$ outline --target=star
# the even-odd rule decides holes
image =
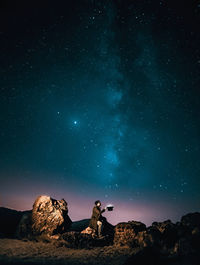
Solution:
[[[66,199],[72,202],[70,214],[72,218],[83,218],[94,199],[114,200],[121,207],[127,207],[123,217],[115,215],[118,220],[108,220],[114,223],[133,219],[144,210],[142,222],[154,221],[155,216],[176,219],[181,212],[198,210],[200,179],[198,178],[200,149],[199,99],[200,91],[196,88],[199,86],[200,50],[198,41],[199,29],[196,17],[200,9],[200,2],[189,10],[195,15],[188,20],[188,11],[185,5],[180,9],[167,1],[159,0],[157,4],[158,12],[152,4],[133,5],[130,1],[121,1],[117,4],[112,1],[98,1],[103,3],[94,5],[94,1],[87,1],[87,5],[82,5],[81,1],[65,1],[74,12],[73,16],[63,15],[64,5],[55,5],[55,14],[51,15],[51,20],[43,18],[43,12],[39,12],[37,21],[29,21],[28,25],[21,23],[30,19],[23,5],[19,7],[20,15],[5,10],[3,28],[0,32],[4,40],[0,45],[4,50],[2,64],[3,77],[1,81],[0,96],[1,123],[3,128],[0,132],[0,156],[3,167],[0,167],[0,180],[4,182],[0,187],[0,194],[5,195],[4,202],[12,207],[32,207],[32,199],[38,188],[48,181],[53,185],[44,186],[44,192],[54,194],[66,194]],[[33,182],[35,192],[26,199],[27,191]],[[162,31],[163,25],[167,25],[166,34],[158,36],[158,32]],[[16,23],[11,28],[7,22],[13,16]],[[38,30],[29,37],[29,32],[35,24]],[[10,193],[10,183],[14,184],[16,191]],[[178,214],[173,200],[175,196],[178,204]],[[76,203],[80,200],[80,208],[76,208]],[[21,205],[21,195],[26,203]],[[9,28],[9,40],[5,35]],[[176,17],[171,13],[176,10]],[[23,31],[22,37],[16,38]],[[13,42],[12,48],[8,42]]]

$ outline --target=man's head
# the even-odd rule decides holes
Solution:
[[[101,202],[102,201],[98,200],[96,202],[95,200],[95,205],[99,207],[101,206]]]

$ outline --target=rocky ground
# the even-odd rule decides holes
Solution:
[[[137,249],[132,249],[126,246],[122,247],[107,246],[103,247],[98,247],[90,249],[79,249],[67,248],[64,246],[55,244],[55,242],[47,243],[42,242],[26,241],[14,239],[0,239],[0,265],[8,265],[12,264],[23,265],[27,264],[36,265],[58,265],[56,264],[63,265],[79,265],[85,264],[90,265],[105,265],[109,264],[118,265],[123,264],[131,255],[137,251]]]
[[[169,220],[162,222],[155,222],[149,227],[142,223],[137,221],[122,222],[114,226],[108,223],[105,219],[101,238],[98,238],[94,230],[89,227],[89,219],[78,221],[73,223],[68,215],[68,206],[65,200],[57,200],[53,199],[48,196],[39,196],[34,203],[32,211],[20,212],[0,207],[0,265],[23,264],[41,265],[68,264],[72,265],[77,264],[103,265],[105,264],[141,265],[145,264],[160,265],[200,265],[200,213],[191,213],[183,216],[179,222],[174,223]]]
[[[84,265],[141,265],[145,264],[156,265],[199,265],[200,257],[199,255],[193,256],[178,257],[167,259],[160,257],[150,249],[142,250],[138,248],[131,248],[127,246],[120,247],[118,246],[111,246],[97,247],[89,249],[78,249],[68,248],[64,245],[53,242],[50,243],[30,241],[26,241],[14,239],[0,239],[0,264],[3,265]]]

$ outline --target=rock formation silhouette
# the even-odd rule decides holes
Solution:
[[[39,196],[36,200],[33,206],[32,215],[32,228],[33,234],[38,235],[39,233],[39,235],[44,233],[51,236],[60,233],[65,232],[70,226],[72,222],[68,215],[68,210],[67,203],[64,199],[60,200],[56,200],[51,198],[48,196]]]
[[[68,214],[68,210],[67,203],[64,199],[60,200],[56,200],[48,196],[40,196],[35,200],[32,211],[25,213],[22,217],[19,223],[16,233],[17,237],[22,238],[26,237],[30,238],[33,236],[45,235],[50,237],[59,234],[66,232],[69,228],[71,226],[72,222]]]
[[[68,215],[68,208],[66,200],[57,200],[53,199],[48,196],[39,196],[36,200],[31,211],[19,212],[4,208],[0,208],[0,237],[12,237],[25,238],[30,240],[37,239],[41,236],[46,236],[51,240],[56,240],[57,243],[72,248],[90,248],[110,245],[116,247],[126,246],[130,248],[140,250],[128,260],[126,264],[142,264],[138,260],[151,261],[156,264],[166,264],[170,261],[176,262],[177,259],[183,263],[187,260],[195,261],[200,252],[200,213],[190,213],[182,217],[179,222],[174,223],[169,220],[162,222],[153,222],[151,226],[147,227],[142,222],[134,221],[124,222],[120,223],[115,226],[109,224],[105,217],[104,221],[103,238],[98,238],[88,227],[90,219],[86,219],[72,223],[71,219]]]

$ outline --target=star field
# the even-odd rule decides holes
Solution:
[[[107,216],[110,222],[138,219],[148,223],[155,219],[168,218],[175,220],[186,212],[199,210],[200,167],[199,163],[200,151],[200,135],[199,131],[200,97],[199,89],[200,79],[200,31],[198,26],[200,22],[200,3],[196,1],[182,4],[178,1],[132,1],[84,0],[53,3],[36,5],[31,0],[28,5],[26,1],[16,4],[5,0],[1,12],[0,34],[1,38],[0,51],[1,64],[0,99],[0,119],[1,123],[0,140],[0,203],[4,206],[20,209],[30,208],[36,196],[44,193],[57,197],[65,197],[71,206],[72,218],[88,218],[94,200],[99,199],[104,203],[114,203],[116,211]]]

